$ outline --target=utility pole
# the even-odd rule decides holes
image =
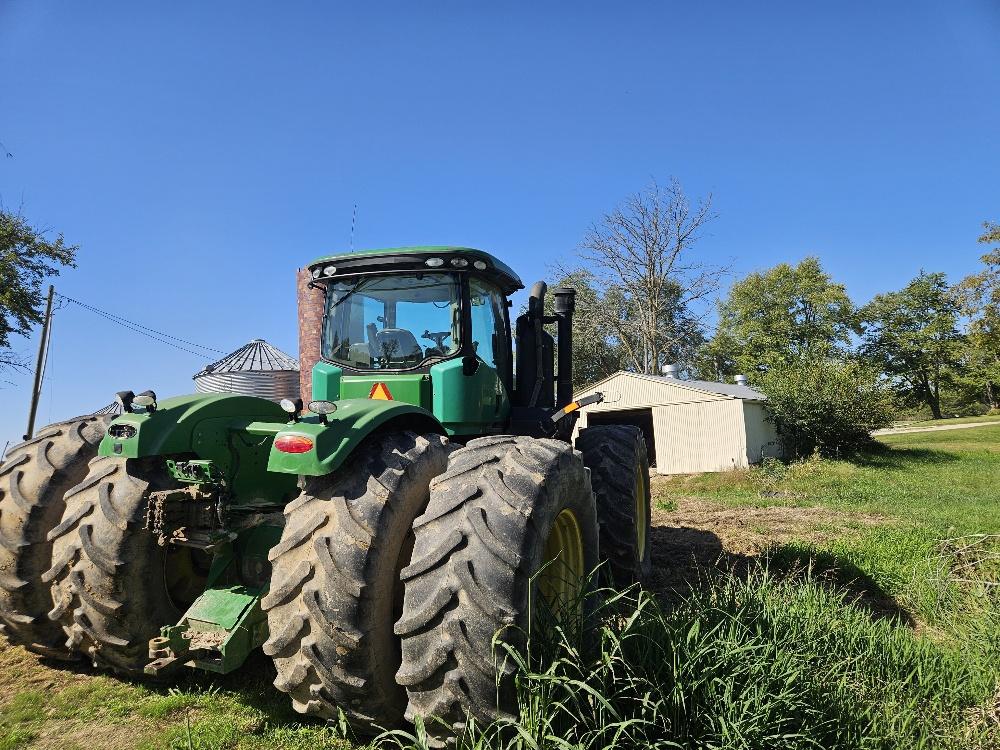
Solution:
[[[54,285],[49,285],[46,308],[42,326],[38,350],[27,430],[23,440],[29,440],[33,436],[38,403],[41,393],[42,378],[48,345],[52,313],[52,306],[54,294]]]

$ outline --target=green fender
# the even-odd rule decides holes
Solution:
[[[274,402],[260,398],[230,394],[194,394],[165,399],[159,402],[154,413],[128,413],[118,416],[112,423],[99,448],[99,455],[129,458],[191,454],[213,462],[226,480],[235,503],[282,502],[294,493],[294,482],[285,477],[271,474],[266,469],[271,440],[246,434],[248,425],[264,421],[280,423],[287,419],[287,414]]]
[[[336,402],[337,411],[329,416],[327,424],[322,424],[318,416],[311,415],[298,422],[281,425],[258,423],[248,426],[247,431],[256,435],[273,435],[276,439],[287,434],[304,437],[312,441],[312,448],[303,453],[288,453],[280,451],[272,444],[267,467],[269,471],[297,475],[322,476],[335,471],[366,437],[379,430],[408,430],[445,434],[445,430],[430,411],[405,402],[370,399],[343,399]]]

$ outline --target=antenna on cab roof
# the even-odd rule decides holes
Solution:
[[[357,204],[355,203],[353,208],[351,229],[350,236],[350,253],[351,251],[353,254],[354,246],[353,242],[356,222],[357,208]]]

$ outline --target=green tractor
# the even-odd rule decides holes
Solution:
[[[552,613],[585,606],[588,575],[603,561],[618,585],[641,581],[650,566],[648,465],[642,434],[635,427],[602,425],[583,429],[571,443],[579,403],[572,402],[572,289],[554,289],[553,315],[545,315],[545,283],[533,285],[526,312],[511,325],[509,295],[524,286],[510,268],[486,252],[460,247],[419,247],[338,254],[311,263],[309,286],[324,299],[318,363],[312,369],[311,402],[281,402],[235,394],[193,395],[159,400],[153,392],[117,394],[124,412],[116,418],[93,416],[53,425],[11,450],[0,470],[0,629],[10,641],[52,658],[78,657],[127,676],[162,675],[184,666],[219,673],[235,671],[258,646],[275,661],[276,684],[302,713],[332,719],[343,713],[362,733],[427,716],[445,720],[430,727],[440,740],[463,729],[468,716],[487,722],[510,707],[510,666],[494,652],[498,638],[516,648],[524,644],[530,601],[544,601]],[[555,323],[556,340],[544,329]]]

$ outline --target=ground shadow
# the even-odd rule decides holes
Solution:
[[[961,460],[959,456],[952,452],[923,448],[896,448],[879,443],[862,452],[846,457],[847,461],[863,467],[880,467],[896,469],[904,469],[914,464],[941,464],[950,463]]]
[[[798,578],[810,575],[813,580],[830,589],[844,595],[846,600],[869,614],[873,620],[883,620],[909,627],[916,625],[913,616],[890,594],[883,589],[861,569],[842,557],[828,552],[820,552],[802,545],[790,544],[776,546],[759,555],[747,555],[727,551],[718,535],[704,529],[658,525],[651,529],[653,569],[649,587],[668,606],[676,604],[692,591],[709,587],[723,575],[732,575],[744,580],[757,571],[766,568],[772,573]]]
[[[828,587],[844,593],[847,601],[868,612],[874,619],[885,620],[912,628],[917,624],[911,613],[861,569],[844,557],[827,551],[820,551],[795,543],[772,547],[765,555],[769,569],[791,577],[802,577],[809,575],[815,580]]]

